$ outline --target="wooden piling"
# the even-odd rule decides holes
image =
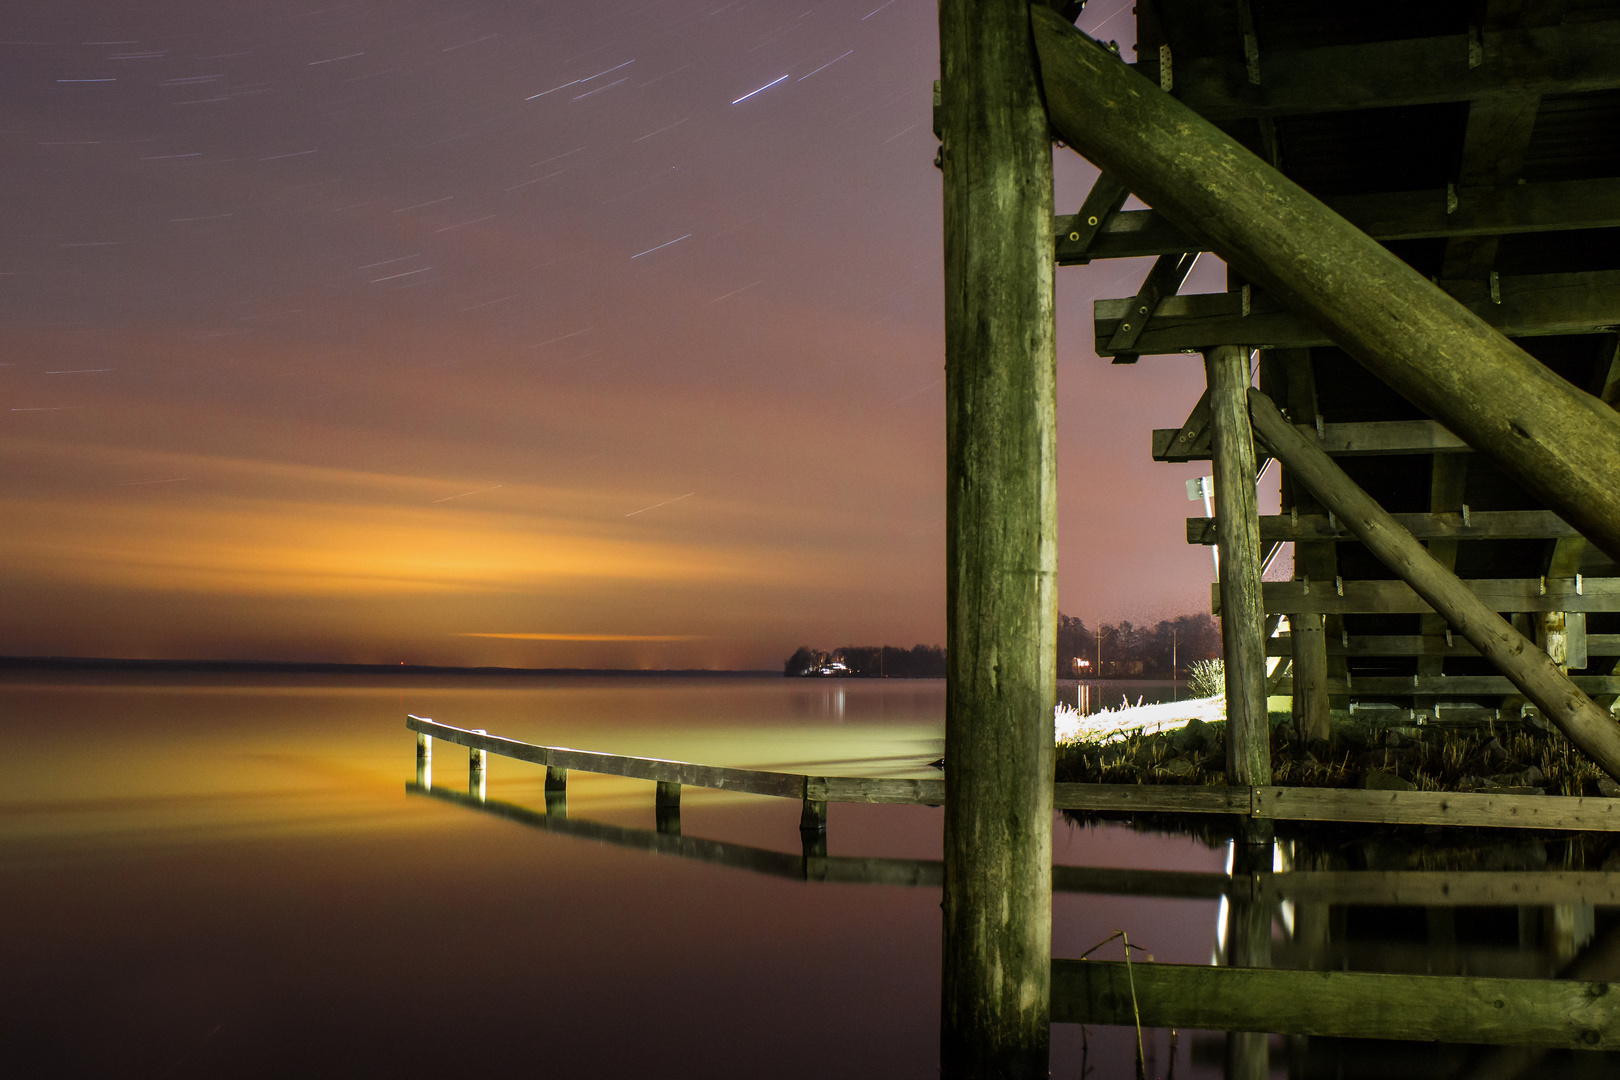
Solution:
[[[1247,350],[1238,346],[1218,346],[1205,353],[1211,420],[1221,604],[1221,621],[1227,708],[1227,772],[1230,784],[1259,787],[1271,783],[1266,685],[1264,611],[1261,584],[1259,525],[1255,484],[1256,466],[1246,393],[1250,384]]]
[[[1031,8],[1053,132],[1290,308],[1307,318],[1371,372],[1464,440],[1610,555],[1620,554],[1620,415],[1500,334],[1391,252],[1048,8]]]
[[[1028,0],[941,0],[940,19],[947,430],[947,671],[941,1066],[944,1077],[1044,1077],[1047,1073],[1049,1030],[1052,799],[1056,621],[1056,520],[1051,135],[1038,81]]]
[[[486,797],[486,751],[478,748],[469,748],[469,794],[481,800]],[[488,734],[484,729],[471,729],[479,734]]]
[[[1480,652],[1583,751],[1612,777],[1620,778],[1620,725],[1581,691],[1566,673],[1448,570],[1352,480],[1323,451],[1285,419],[1272,401],[1257,391],[1248,392],[1255,430],[1275,455],[1374,554]]]
[[[1326,646],[1322,614],[1304,613],[1289,616],[1295,721],[1301,737],[1308,740],[1328,739],[1331,735]]]
[[[655,787],[655,822],[657,831],[663,835],[681,835],[681,825],[680,814],[682,785],[677,782],[658,781]]]
[[[416,782],[424,788],[432,788],[432,736],[418,731],[416,742]]]
[[[566,792],[568,770],[566,767],[547,766],[545,784],[545,790],[548,795],[552,793],[562,793]]]

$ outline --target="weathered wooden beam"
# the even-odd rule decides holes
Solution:
[[[1483,30],[1479,65],[1470,67],[1470,41],[1466,34],[1284,51],[1268,51],[1260,57],[1260,83],[1251,82],[1243,62],[1232,56],[1186,58],[1176,63],[1175,96],[1196,112],[1210,120],[1397,107],[1466,100],[1513,91],[1547,94],[1570,94],[1620,87],[1620,22],[1601,21],[1518,29]]]
[[[1227,775],[1232,782],[1246,786],[1271,782],[1270,735],[1266,696],[1265,641],[1253,434],[1250,428],[1246,395],[1249,385],[1248,354],[1237,346],[1219,346],[1205,355],[1214,467],[1214,496],[1217,515],[1219,581],[1214,586],[1220,592],[1227,726]]]
[[[1135,784],[1098,784],[1056,783],[1054,787],[1054,805],[1056,809],[1082,810],[1106,812],[1249,814],[1251,800],[1248,787],[1236,787]]]
[[[1388,696],[1423,695],[1481,697],[1510,695],[1516,692],[1516,686],[1506,676],[1470,675],[1440,675],[1383,676],[1357,675],[1348,682],[1337,679],[1328,679],[1329,694],[1354,694],[1362,696]],[[1573,686],[1589,696],[1620,692],[1620,677],[1605,675],[1570,675],[1569,679]],[[1282,692],[1292,687],[1292,682],[1285,677]]]
[[[1313,580],[1263,583],[1263,595],[1266,613],[1371,614],[1421,614],[1436,610],[1429,601],[1405,582],[1392,580],[1326,582]],[[1620,578],[1581,578],[1578,592],[1575,579],[1546,579],[1544,593],[1540,579],[1473,579],[1463,583],[1481,605],[1493,612],[1599,612],[1620,610]],[[1219,593],[1212,585],[1212,608],[1220,605]]]
[[[1300,426],[1315,438],[1319,448],[1333,456],[1372,456],[1423,453],[1472,453],[1472,449],[1437,422],[1429,420],[1379,421],[1324,425],[1320,433],[1306,425]],[[1209,460],[1210,452],[1207,442],[1181,439],[1185,429],[1154,429],[1152,435],[1153,460],[1171,462]]]
[[[1271,348],[1302,348],[1339,343],[1332,332],[1286,309],[1280,302],[1262,293],[1251,292],[1247,314],[1240,294],[1230,293],[1166,296],[1128,350],[1143,356],[1202,350],[1224,342]],[[1499,280],[1500,304],[1485,296],[1467,302],[1465,309],[1502,334],[1519,337],[1598,333],[1620,322],[1620,270],[1504,277]],[[1136,309],[1131,298],[1094,300],[1095,348],[1100,357],[1119,351],[1111,342]]]
[[[1038,7],[1031,10],[1047,104],[1054,132],[1172,220],[1205,236],[1229,265],[1320,325],[1326,335],[1402,395],[1493,460],[1502,471],[1613,557],[1620,554],[1620,415],[1528,355],[1384,248],[1209,123],[1052,13]],[[1596,70],[1620,70],[1620,51],[1582,25],[1567,44],[1571,51],[1545,53],[1547,63],[1593,63]],[[1494,61],[1482,71],[1503,71]],[[1346,90],[1333,84],[1329,98]]]
[[[947,645],[941,1066],[944,1077],[1045,1076],[1048,1062],[1055,680],[1056,604],[1055,339],[1051,223],[1053,212],[1051,131],[1038,80],[1028,0],[942,0],[939,11],[942,101],[946,405],[946,637]]]
[[[1620,997],[1609,992],[1608,984],[1555,980],[1507,979],[1135,963],[1059,959],[1053,963],[1053,1022],[1193,1029],[1253,1031],[1338,1037],[1610,1049],[1620,1046]]]
[[[1505,188],[1463,187],[1452,192],[1442,189],[1324,198],[1323,203],[1377,241],[1507,235],[1620,226],[1620,180],[1606,178],[1513,185]],[[1094,260],[1155,256],[1204,249],[1207,242],[1185,233],[1155,210],[1119,211],[1106,219],[1082,252],[1064,244],[1080,217],[1067,214],[1054,219],[1054,249],[1059,265],[1080,265]]]
[[[1280,787],[1256,788],[1252,808],[1256,816],[1280,820],[1357,822],[1396,825],[1445,825],[1566,830],[1620,831],[1620,799],[1561,796],[1534,796],[1469,793]]]
[[[1497,609],[1441,565],[1307,437],[1288,422],[1269,398],[1252,389],[1248,395],[1255,431],[1296,481],[1306,486],[1329,511],[1344,519],[1361,542],[1464,636],[1598,766],[1612,777],[1620,778],[1620,724],[1582,692],[1549,656],[1535,649],[1499,614]],[[1579,577],[1569,583],[1577,601],[1586,598]],[[1611,596],[1620,600],[1620,579],[1593,579],[1612,581]]]
[[[1574,529],[1555,515],[1546,511],[1471,511],[1466,519],[1459,513],[1391,514],[1394,520],[1419,540],[1447,539],[1460,540],[1550,539],[1579,536]],[[1316,514],[1266,515],[1259,517],[1261,541],[1311,542],[1355,540],[1354,534],[1340,521]],[[1194,517],[1185,519],[1188,544],[1212,545],[1217,543],[1213,518]]]
[[[1445,638],[1428,635],[1357,635],[1342,642],[1336,639],[1326,642],[1327,655],[1346,656],[1416,656],[1459,657],[1480,655],[1477,649],[1465,639],[1454,636],[1448,645]],[[1620,656],[1620,634],[1587,634],[1588,656]],[[1291,641],[1288,634],[1268,641],[1268,656],[1290,656]]]

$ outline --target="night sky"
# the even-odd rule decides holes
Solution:
[[[0,24],[0,206],[0,425],[0,652],[10,654],[662,667],[775,667],[794,646],[943,640],[944,433],[940,187],[929,106],[938,67],[936,8],[923,0],[728,3],[471,0],[110,3],[11,4]],[[1090,300],[1133,293],[1146,260],[1059,270],[1060,607],[1091,622],[1208,610],[1209,555],[1184,543],[1185,479],[1204,470],[1150,462],[1149,428],[1178,425],[1203,389],[1197,357],[1159,357],[1116,368],[1092,353]],[[1096,172],[1069,151],[1058,150],[1058,210],[1074,211]],[[1096,0],[1079,25],[1131,46],[1129,3]],[[1206,255],[1188,291],[1223,289],[1223,269]]]

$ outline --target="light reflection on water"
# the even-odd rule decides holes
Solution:
[[[944,698],[942,682],[689,679],[486,679],[49,676],[12,671],[0,677],[0,922],[28,932],[0,934],[0,1076],[460,1075],[472,1069],[609,1076],[653,1069],[672,1076],[938,1075],[939,889],[789,881],[534,830],[406,792],[416,747],[403,722],[407,712],[530,741],[711,763],[853,775],[938,776]],[[1124,924],[1168,958],[1197,962],[1208,954],[1215,902],[1058,896],[1055,948],[1074,956]],[[942,819],[934,807],[837,805],[830,814],[830,853],[938,860]],[[798,806],[789,802],[689,789],[683,796],[683,833],[796,853]],[[1198,843],[1057,825],[1060,861],[1217,869],[1220,857]],[[572,773],[568,816],[652,830],[652,784]],[[489,797],[544,809],[543,769],[490,757]],[[1090,1063],[1123,1063],[1131,1038],[1114,1029],[1092,1033]],[[435,783],[466,786],[465,752],[437,745]],[[1078,1030],[1055,1030],[1054,1067],[1078,1068]]]
[[[771,873],[700,861],[657,845],[650,783],[571,773],[568,818],[608,828],[553,831],[405,792],[416,762],[406,712],[536,742],[713,763],[829,773],[928,777],[940,752],[944,688],[939,682],[686,679],[45,678],[12,671],[0,677],[0,1028],[0,1076],[418,1075],[546,1069],[562,1075],[616,1075],[653,1069],[672,1076],[938,1075],[939,888],[792,880],[798,841],[796,803],[688,789],[682,796],[682,834],[726,842]],[[1620,936],[1613,907],[1336,906],[1331,899],[1277,906],[1269,957],[1280,966],[1547,976],[1601,962]],[[1291,870],[1548,871],[1583,889],[1603,888],[1614,862],[1601,844],[1496,835],[1437,852],[1419,838],[1322,836],[1287,847]],[[1054,894],[1053,955],[1076,958],[1120,928],[1160,963],[1205,964],[1221,947],[1221,900],[1063,891]],[[1111,825],[1084,827],[1057,821],[1055,861],[1068,866],[1221,872],[1227,846]],[[942,818],[934,807],[837,805],[830,812],[829,855],[938,861]],[[1293,1076],[1337,1076],[1342,1062],[1407,1060],[1437,1076],[1482,1057],[1464,1048],[1273,1039],[1274,1062],[1305,1061]],[[1220,1076],[1222,1036],[1145,1032],[1149,1076]],[[543,769],[491,756],[489,798],[544,811]],[[1135,1037],[1129,1028],[1093,1027],[1087,1051],[1093,1077],[1131,1076]],[[1606,1059],[1563,1052],[1535,1059],[1526,1075],[1598,1075]],[[1079,1076],[1082,1029],[1053,1027],[1053,1075]],[[435,784],[465,790],[465,751],[437,744]],[[1152,692],[1104,683],[1109,694]]]

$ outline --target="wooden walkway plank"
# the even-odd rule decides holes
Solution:
[[[1254,789],[1253,811],[1256,817],[1300,821],[1331,821],[1410,825],[1439,825],[1597,831],[1620,831],[1620,799],[1593,797],[1503,795],[1476,793],[1266,787]]]
[[[1337,971],[1305,971],[1144,963],[1054,960],[1052,975],[1052,1018],[1054,1022],[1126,1025],[1152,1027],[1250,1031],[1341,1037],[1560,1047],[1603,1050],[1620,1048],[1620,995],[1603,982],[1385,974]]]
[[[1057,783],[1054,787],[1054,804],[1057,809],[1124,812],[1220,813],[1248,814],[1250,807],[1249,788],[1201,786]]]

